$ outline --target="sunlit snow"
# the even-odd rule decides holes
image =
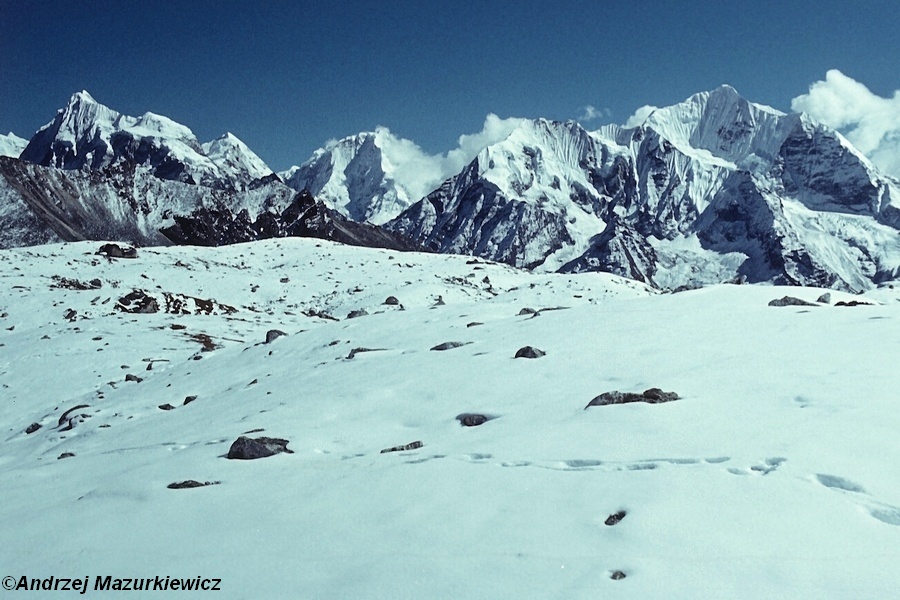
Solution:
[[[531,274],[467,257],[392,253],[299,238],[219,248],[145,248],[134,260],[97,257],[98,242],[0,251],[0,402],[3,576],[218,577],[227,598],[893,598],[900,583],[900,495],[896,364],[900,349],[900,291],[886,286],[859,297],[832,291],[828,303],[816,301],[827,290],[727,285],[665,295],[608,274]],[[113,306],[136,287],[151,295],[184,294],[234,307],[233,314],[126,314]],[[286,438],[293,453],[242,462],[223,457],[241,434]],[[606,391],[639,392],[655,386],[679,394],[677,402],[584,407]],[[456,416],[476,412],[493,418],[477,427],[462,427]],[[167,489],[168,484],[188,480],[218,483],[193,489]],[[546,352],[538,359],[512,358],[526,344]],[[814,306],[767,306],[787,294]],[[380,450],[416,441],[422,448],[382,454]],[[446,341],[464,344],[442,352],[430,350]],[[264,344],[271,328],[289,334]]]

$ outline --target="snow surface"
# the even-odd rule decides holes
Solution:
[[[823,289],[725,285],[665,296],[609,274],[539,275],[457,256],[402,254],[297,238],[227,247],[142,249],[136,260],[111,260],[93,255],[99,244],[86,242],[0,251],[0,429],[0,483],[3,493],[1,564],[4,576],[220,577],[227,598],[894,598],[900,579],[900,494],[896,363],[900,349],[900,290],[883,287],[862,298],[832,291],[832,299],[877,302],[870,306],[769,307],[767,301],[788,294],[814,302]],[[211,298],[237,309],[230,315],[122,314],[112,306],[133,288]],[[289,439],[293,453],[248,462],[223,459],[235,437],[260,428],[263,435]],[[639,392],[653,386],[682,395],[677,402],[583,408],[595,395],[612,390]],[[84,291],[55,288],[53,276],[102,281],[102,288]],[[496,417],[477,428],[461,428],[455,416],[476,411]],[[221,483],[196,489],[168,490],[167,484],[188,479]],[[64,412],[82,403],[76,418],[70,432],[56,425]],[[547,352],[537,360],[512,358],[527,343]],[[381,454],[380,449],[421,440],[418,450]],[[428,350],[448,340],[467,344],[444,352]],[[271,327],[290,334],[262,345]],[[614,527],[603,522],[621,509],[627,516]],[[340,320],[304,316],[303,311],[325,312]],[[353,348],[378,349],[348,358]],[[392,294],[403,307],[381,304]],[[371,314],[347,320],[351,309]],[[520,315],[520,308],[554,309]],[[43,428],[23,433],[33,421]]]
[[[6,135],[0,135],[0,156],[6,156],[16,158],[17,159],[29,141],[17,136],[14,133],[10,132]]]

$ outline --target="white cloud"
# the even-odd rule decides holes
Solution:
[[[394,168],[393,175],[395,183],[407,190],[411,201],[417,201],[438,187],[444,180],[457,174],[479,154],[485,147],[503,140],[521,123],[523,119],[513,118],[503,119],[494,114],[487,114],[481,132],[459,136],[458,147],[444,154],[427,154],[415,142],[395,136],[387,127],[376,127],[379,145],[385,157]]]
[[[598,109],[592,105],[586,105],[583,109],[582,115],[579,117],[579,121],[587,122],[603,118],[607,118],[611,116],[611,111],[607,108],[602,108]]]
[[[889,174],[900,177],[900,90],[894,92],[893,97],[885,98],[873,93],[864,85],[836,70],[829,70],[824,81],[816,82],[810,86],[809,93],[794,98],[791,105],[793,111],[805,112],[817,120],[843,133],[853,145],[870,159],[877,166]]]
[[[627,128],[633,128],[642,125],[652,112],[654,112],[658,107],[646,105],[637,109],[633,115],[629,117],[624,126]]]

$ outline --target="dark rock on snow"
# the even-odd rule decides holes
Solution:
[[[187,489],[207,486],[220,484],[220,481],[211,481],[201,482],[194,480],[184,480],[186,481],[175,482],[168,484],[167,487],[169,489]]]
[[[532,359],[539,358],[545,356],[545,352],[537,348],[530,346],[524,346],[517,351],[514,358],[527,358]]]
[[[57,457],[58,460],[67,458],[76,456],[75,455],[75,454],[71,452],[64,452]]]
[[[780,307],[787,306],[816,306],[818,305],[795,297],[785,296],[779,299],[775,299],[769,302],[768,306]]]
[[[676,392],[665,392],[658,388],[650,388],[641,394],[616,391],[606,392],[596,397],[589,402],[585,409],[592,406],[602,406],[640,402],[655,404],[664,403],[680,399]]]
[[[605,525],[610,526],[614,526],[618,524],[628,513],[623,510],[616,513],[610,515],[605,521]]]
[[[232,444],[227,454],[227,459],[249,460],[272,456],[281,453],[294,453],[287,448],[288,440],[284,439],[264,437],[250,438],[243,436],[239,436]]]
[[[30,434],[35,432],[39,430],[42,426],[42,425],[36,422],[28,426],[25,430],[25,434]]]
[[[467,345],[472,342],[461,342],[452,341],[441,343],[429,349],[432,351],[443,351],[460,347]]]
[[[271,330],[267,331],[266,336],[265,343],[268,344],[272,342],[276,339],[283,336],[288,335],[284,332],[276,329]]]
[[[167,411],[174,410],[176,407],[169,403],[164,403],[166,404],[159,405],[158,408],[162,410]]]
[[[102,244],[96,254],[105,256],[109,258],[127,258],[132,259],[137,258],[137,251],[134,247],[126,246],[121,246],[118,244],[112,243]]]
[[[455,417],[463,427],[475,427],[483,424],[492,419],[490,416],[476,413],[463,413]]]
[[[196,400],[198,396],[196,395],[188,395],[190,396],[186,396],[183,402],[183,405],[187,405]]]
[[[830,304],[831,302],[831,293],[827,292],[819,296],[817,300],[818,303],[826,304]]]
[[[348,314],[347,319],[351,319],[369,315],[369,313],[364,309],[357,309],[359,310],[354,310],[349,313]]]
[[[399,305],[400,303],[398,299],[394,296],[388,296],[383,303],[384,305],[395,306]]]
[[[415,441],[404,445],[391,447],[384,449],[379,453],[385,453],[405,451],[417,449],[423,447],[423,443],[420,441]]]

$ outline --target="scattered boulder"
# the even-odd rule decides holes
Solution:
[[[167,411],[174,410],[176,407],[169,403],[164,403],[166,404],[159,405],[158,408],[162,410]]]
[[[518,312],[517,316],[530,315],[538,314],[536,310],[528,307],[524,307]]]
[[[819,296],[817,300],[818,303],[826,304],[830,304],[831,302],[831,293],[827,292]]]
[[[315,317],[333,321],[339,321],[339,319],[323,311],[312,309],[302,311],[302,314],[308,317]]]
[[[132,259],[137,258],[137,251],[134,247],[128,246],[121,246],[118,244],[112,243],[108,243],[102,245],[96,253],[98,255],[102,255],[108,258],[125,258]]]
[[[364,309],[357,309],[359,310],[354,310],[349,313],[348,314],[347,319],[351,319],[369,315],[369,313]]]
[[[464,346],[472,342],[463,342],[451,341],[442,343],[430,348],[431,351],[443,351],[452,349]]]
[[[284,336],[289,335],[281,330],[273,329],[268,331],[267,330],[265,342],[267,344],[271,343],[278,338]]]
[[[126,313],[141,314],[149,314],[159,312],[159,303],[155,298],[146,294],[143,290],[136,289],[118,300],[115,306],[116,309]]]
[[[78,290],[82,291],[100,289],[102,286],[102,281],[96,278],[91,280],[88,282],[83,282],[79,280],[60,276],[52,276],[53,283],[51,285],[52,288]]]
[[[42,425],[36,422],[34,422],[25,429],[25,433],[27,434],[31,434],[39,430],[42,426]]]
[[[455,417],[463,427],[474,427],[482,425],[493,418],[493,417],[487,415],[476,413],[463,413]]]
[[[85,408],[89,408],[91,405],[83,404],[79,404],[67,410],[59,417],[58,422],[58,426],[62,426],[63,424],[68,422],[69,426],[68,429],[71,429],[73,425],[71,421],[75,418],[70,416],[76,411]],[[81,416],[87,416],[86,414]]]
[[[616,404],[623,404],[641,402],[652,404],[656,404],[668,402],[680,399],[677,393],[673,392],[665,392],[658,388],[651,388],[640,394],[629,392],[612,391],[601,394],[590,401],[585,407],[585,409],[592,406],[604,406]]]
[[[785,296],[779,299],[775,299],[769,302],[768,306],[782,307],[785,306],[817,306],[817,304],[794,297],[789,296]]]
[[[611,573],[610,578],[613,580],[621,580],[625,578],[626,578],[626,574],[622,571],[620,570],[616,570]]]
[[[618,524],[628,513],[623,510],[616,513],[610,515],[605,521],[605,525],[610,526],[614,526]]]
[[[125,381],[127,382],[132,381],[138,383],[142,382],[143,378],[137,376],[130,373],[126,374]]]
[[[184,480],[186,481],[175,482],[168,484],[167,487],[169,489],[187,489],[207,486],[220,484],[220,481],[211,481],[201,482],[194,480]]]
[[[859,306],[872,306],[873,304],[871,303],[853,300],[849,301],[838,301],[834,306],[854,307]]]
[[[382,351],[386,349],[377,348],[373,348],[360,347],[356,348],[352,348],[350,352],[346,358],[349,360],[354,358],[358,354],[368,352]]]
[[[469,322],[471,323],[467,323],[466,327],[469,328],[483,325],[483,323],[481,322]]]
[[[196,395],[188,395],[190,396],[186,396],[183,402],[183,406],[185,406],[196,400],[198,396]]]
[[[392,306],[396,306],[400,305],[400,303],[398,299],[394,296],[388,296],[383,303],[385,305]]]
[[[74,322],[77,317],[77,311],[73,309],[69,308],[65,312],[63,316],[64,319],[70,322]]]
[[[546,355],[545,352],[537,348],[530,346],[524,346],[517,351],[514,358],[524,358],[533,359],[542,357]]]
[[[420,441],[415,441],[404,445],[392,447],[381,450],[382,454],[386,453],[395,452],[405,451],[417,449],[423,447],[423,443]]]
[[[75,455],[75,454],[71,452],[64,452],[57,457],[58,460],[67,458],[76,456]]]
[[[272,456],[281,453],[294,453],[287,448],[288,440],[284,439],[264,437],[250,438],[243,436],[239,436],[232,444],[226,456],[228,459],[249,460]]]

